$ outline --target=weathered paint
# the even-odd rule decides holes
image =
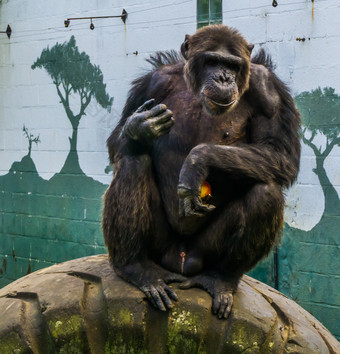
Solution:
[[[141,2],[102,0],[99,7],[96,2],[86,0],[81,2],[29,0],[0,2],[0,31],[10,24],[13,30],[10,41],[5,34],[0,37],[0,286],[37,269],[72,258],[106,251],[100,229],[101,197],[112,177],[108,162],[105,141],[119,118],[131,80],[142,72],[146,65],[144,59],[155,50],[179,48],[185,34],[196,30],[196,0],[182,1]],[[223,23],[238,28],[257,48],[264,47],[271,53],[279,75],[291,88],[302,114],[303,125],[301,171],[297,182],[287,194],[286,222],[284,236],[278,251],[278,288],[297,301],[320,319],[335,335],[340,336],[338,319],[340,315],[339,283],[340,255],[339,249],[340,189],[339,105],[340,75],[339,49],[340,45],[339,24],[340,8],[337,0],[299,2],[293,1],[280,2],[274,8],[269,0],[249,1],[223,0]],[[51,63],[42,64],[43,56],[70,47],[78,57],[91,64],[81,75],[80,87],[85,88],[96,80],[89,74],[98,68],[100,81],[105,84],[100,97],[93,95],[86,108],[85,91],[81,102],[81,89],[59,96],[55,73],[46,70]],[[72,22],[66,29],[62,22],[69,17],[97,16],[120,14],[124,7],[129,14],[125,25],[118,19],[94,20],[95,29],[91,31],[87,20]],[[273,285],[275,281],[274,259],[272,254],[251,273]],[[74,73],[79,67],[67,62],[65,68],[71,70],[64,78]],[[73,118],[83,111],[84,114],[76,125]],[[304,42],[295,39],[306,38]]]

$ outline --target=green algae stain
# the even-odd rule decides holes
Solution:
[[[129,325],[133,325],[134,321],[134,318],[133,313],[129,313],[131,312],[125,309],[123,309],[119,312],[118,316],[118,320],[119,324],[124,326]]]
[[[190,311],[183,311],[174,311],[169,315],[168,332],[168,340],[167,344],[168,350],[170,354],[185,353],[205,353],[200,349],[199,330],[198,322],[196,317],[191,314]]]
[[[79,353],[86,352],[88,348],[85,332],[82,325],[82,318],[78,315],[73,315],[67,318],[62,318],[56,321],[50,321],[49,325],[51,333],[55,340],[56,346],[58,353]]]
[[[105,347],[105,353],[116,353],[143,354],[147,354],[148,352],[145,348],[144,338],[145,334],[145,326],[143,326],[142,331],[136,324],[136,318],[134,314],[127,309],[120,308],[116,308],[110,311],[111,330],[109,331],[109,335]]]
[[[20,342],[22,342],[18,333],[14,332],[6,334],[6,337],[4,337],[0,338],[1,345],[0,350],[1,348],[1,354],[26,353],[27,351],[26,347]]]
[[[77,332],[82,328],[81,317],[76,315],[74,315],[64,320],[59,320],[55,322],[51,322],[50,325],[52,335],[57,339],[61,336],[67,336],[73,333]]]
[[[234,324],[231,329],[231,332],[226,343],[226,346],[231,353],[240,353],[249,352],[249,349],[251,349],[251,353],[258,353],[263,343],[263,339],[261,333],[259,333],[257,329],[249,326],[249,324],[245,321],[239,321]]]

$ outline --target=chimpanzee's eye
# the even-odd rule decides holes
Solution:
[[[217,63],[216,59],[212,58],[207,58],[205,61],[205,65],[209,66],[213,66],[217,65]]]
[[[234,72],[237,73],[239,72],[240,68],[237,64],[229,63],[227,65],[226,63],[226,68],[229,70]]]

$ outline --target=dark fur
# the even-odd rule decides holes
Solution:
[[[123,277],[143,289],[143,283],[154,282],[157,277],[169,281],[168,273],[163,274],[164,268],[177,273],[181,273],[180,251],[186,251],[185,275],[194,276],[192,284],[205,288],[214,296],[220,290],[214,282],[218,278],[226,284],[222,291],[235,291],[238,280],[243,273],[251,269],[261,258],[267,254],[278,239],[283,225],[283,211],[284,201],[282,188],[290,185],[296,178],[299,166],[300,148],[298,134],[300,118],[287,88],[273,73],[273,65],[269,56],[262,50],[250,61],[251,47],[237,31],[224,26],[210,26],[187,38],[182,47],[182,56],[174,52],[159,52],[148,60],[153,67],[152,71],[134,81],[120,121],[108,140],[108,146],[111,162],[114,166],[114,178],[104,197],[103,230],[111,261],[117,272]],[[197,93],[212,70],[207,73],[203,57],[208,51],[222,57],[235,56],[243,62],[235,78],[240,96],[236,106],[220,115],[209,114],[203,107]],[[154,144],[147,146],[128,139],[121,134],[127,119],[146,101],[153,97],[157,103],[165,103],[173,112],[175,124],[169,133],[157,139]],[[212,185],[212,203],[217,208],[203,217],[179,217],[177,185],[195,194],[205,179]]]

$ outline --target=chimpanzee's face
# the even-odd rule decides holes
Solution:
[[[238,103],[241,96],[248,87],[250,71],[250,56],[253,46],[247,43],[245,39],[235,32],[228,31],[221,27],[212,26],[211,28],[202,29],[192,36],[186,35],[185,40],[181,47],[181,52],[186,61],[184,69],[184,77],[188,86],[195,94],[199,95],[203,105],[207,112],[213,115],[219,115],[231,109]],[[221,29],[224,35],[221,35]]]
[[[232,55],[224,51],[218,51],[216,52],[204,52],[200,54],[202,62],[201,83],[199,93],[203,105],[209,114],[217,115],[222,114],[229,110],[237,104],[239,97],[239,92],[237,84],[237,77],[240,71],[242,64],[242,59]]]

